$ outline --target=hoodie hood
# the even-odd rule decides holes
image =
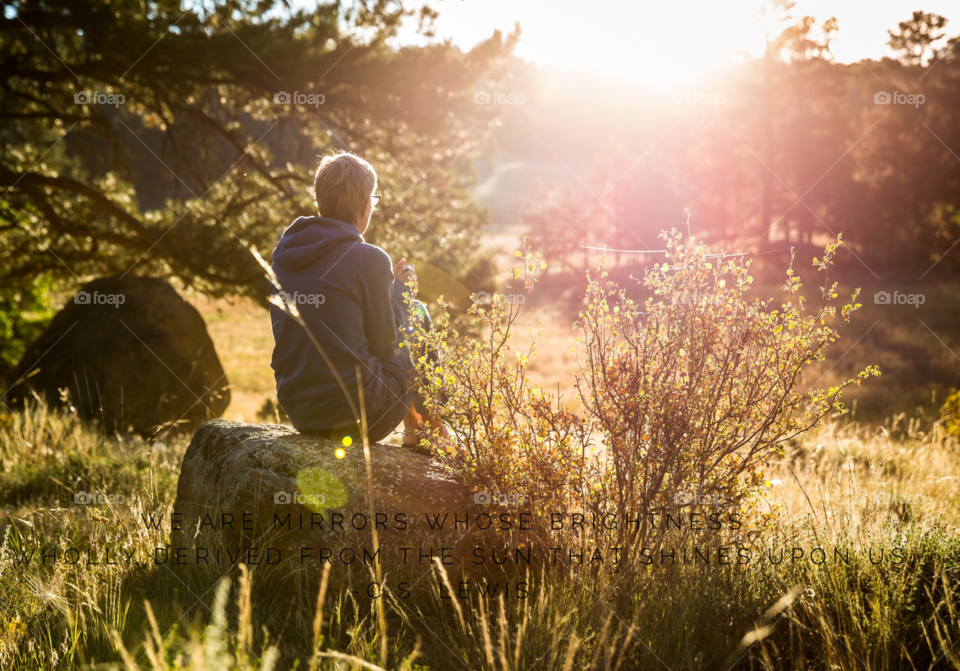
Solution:
[[[273,264],[286,269],[295,270],[303,267],[313,262],[325,251],[335,244],[343,242],[363,242],[363,237],[355,227],[345,222],[328,218],[312,216],[310,217],[300,217],[284,231],[273,253]]]

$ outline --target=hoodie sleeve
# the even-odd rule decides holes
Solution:
[[[382,362],[394,354],[398,330],[405,321],[405,309],[402,296],[403,286],[395,283],[390,258],[382,251],[375,258],[369,273],[363,273],[364,313],[364,330],[370,353]]]

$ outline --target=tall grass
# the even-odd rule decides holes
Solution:
[[[179,466],[187,441],[178,437],[162,447],[136,437],[106,435],[79,423],[74,415],[39,407],[0,419],[0,499],[3,509],[0,555],[0,665],[6,668],[249,669],[402,669],[669,669],[960,668],[960,536],[956,528],[960,515],[960,450],[935,427],[924,433],[901,417],[876,428],[831,424],[791,446],[783,460],[769,466],[766,498],[756,501],[756,524],[742,540],[755,548],[835,546],[852,550],[850,562],[753,562],[743,566],[659,565],[622,568],[540,563],[509,570],[504,579],[529,582],[529,597],[450,599],[463,577],[440,564],[425,572],[411,600],[388,590],[380,602],[353,593],[372,579],[366,568],[327,570],[319,589],[279,592],[273,579],[245,566],[202,566],[182,572],[144,558],[168,541],[165,532],[143,528],[140,513],[172,510]],[[17,561],[21,551],[45,544],[48,550],[120,548],[138,551],[136,560],[104,567]],[[74,505],[73,494],[81,490],[125,495],[123,504]],[[871,564],[866,548],[907,548],[903,565]],[[682,543],[708,543],[691,535]],[[393,567],[384,565],[388,585]]]

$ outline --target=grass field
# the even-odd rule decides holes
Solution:
[[[188,300],[201,312],[231,386],[231,403],[224,418],[238,421],[257,422],[256,415],[267,399],[275,396],[275,383],[270,363],[274,343],[268,310],[248,300],[214,300],[198,295],[187,295]]]
[[[668,669],[960,669],[960,446],[936,420],[944,397],[958,382],[960,339],[955,307],[960,285],[952,281],[886,282],[853,274],[840,291],[862,285],[864,306],[826,361],[809,372],[802,383],[824,386],[874,363],[884,372],[849,397],[851,413],[790,444],[784,457],[767,467],[768,488],[743,511],[749,527],[718,539],[684,531],[674,539],[676,548],[721,543],[749,549],[759,560],[785,550],[784,562],[758,561],[741,566],[652,564],[624,572],[612,566],[540,563],[506,576],[531,585],[528,599],[445,599],[460,577],[432,569],[423,580],[424,596],[413,605],[387,593],[386,631],[381,628],[373,601],[353,595],[355,586],[370,580],[363,570],[334,567],[319,609],[317,593],[282,593],[273,580],[237,567],[180,572],[148,560],[151,551],[170,542],[165,532],[143,527],[141,513],[171,510],[187,436],[171,436],[156,444],[137,436],[104,435],[71,415],[40,408],[0,417],[0,622],[0,668],[250,669],[257,668],[578,669],[585,668]],[[217,300],[186,294],[205,319],[233,389],[226,419],[253,421],[274,389],[270,360],[273,343],[267,310],[249,302]],[[531,366],[533,378],[575,407],[576,355],[571,352],[582,274],[547,273],[525,305],[524,322],[542,323],[543,338]],[[60,554],[122,548],[140,558],[110,566],[27,561],[23,553],[38,547]],[[872,293],[883,290],[925,294],[922,307],[875,304]],[[121,493],[125,500],[93,505],[74,504],[75,491]],[[763,275],[753,289],[757,297],[776,297],[779,282]],[[624,283],[639,267],[612,268],[611,276]],[[595,546],[609,556],[611,541],[599,538]],[[568,538],[539,538],[540,543],[570,543]],[[520,328],[517,347],[530,337]]]
[[[435,571],[425,577],[426,595],[413,607],[388,594],[387,631],[381,630],[372,601],[354,596],[352,588],[367,576],[336,566],[319,612],[315,593],[282,597],[270,580],[237,568],[176,571],[145,558],[170,541],[164,532],[144,528],[138,518],[145,511],[170,511],[187,436],[171,437],[157,445],[136,436],[105,436],[69,415],[38,408],[4,418],[0,437],[0,521],[4,538],[0,561],[0,666],[23,668],[75,667],[178,668],[292,668],[294,664],[331,668],[645,669],[814,668],[960,668],[960,448],[936,421],[936,410],[956,380],[954,285],[944,283],[929,291],[922,309],[876,304],[869,300],[828,361],[811,373],[826,383],[877,362],[884,372],[855,398],[856,411],[789,445],[784,458],[767,468],[768,488],[745,510],[751,526],[722,541],[772,559],[733,567],[656,564],[627,572],[570,562],[534,564],[529,573],[507,576],[530,582],[530,599],[450,601],[445,584],[462,579]],[[273,344],[267,312],[254,304],[188,297],[204,316],[233,388],[228,419],[251,421],[274,390],[269,361]],[[526,305],[529,322],[543,321],[543,338],[532,367],[535,378],[576,406],[572,385],[578,368],[571,347],[579,281],[575,275],[547,275]],[[125,548],[143,559],[110,566],[24,561],[24,552],[37,546],[61,553]],[[123,493],[124,502],[76,506],[72,495],[78,491]],[[677,548],[718,541],[685,531],[675,539]],[[759,281],[756,295],[775,295],[776,283]],[[773,565],[778,547],[790,558]],[[599,538],[595,545],[609,554],[610,542]],[[630,269],[613,270],[622,282]]]
[[[179,571],[142,559],[168,540],[163,532],[144,529],[137,519],[143,511],[170,511],[185,437],[168,442],[164,449],[135,438],[106,437],[79,425],[74,417],[38,410],[6,419],[0,438],[0,501],[4,539],[0,562],[0,666],[20,668],[85,667],[227,669],[268,667],[273,655],[278,669],[307,664],[316,649],[322,668],[362,668],[359,662],[328,655],[348,655],[385,668],[555,669],[604,668],[645,669],[663,665],[671,669],[762,668],[959,668],[960,580],[960,452],[952,438],[907,427],[895,438],[882,428],[832,424],[789,447],[785,460],[770,466],[768,493],[752,505],[768,519],[739,538],[760,556],[768,549],[802,547],[805,559],[731,567],[657,564],[633,573],[572,564],[538,565],[522,577],[530,582],[529,599],[451,601],[443,584],[460,578],[433,573],[424,581],[425,596],[412,607],[392,597],[387,603],[389,658],[380,659],[380,632],[371,601],[354,597],[350,588],[365,578],[338,565],[331,573],[318,637],[314,594],[295,594],[284,600],[271,585],[234,569]],[[48,552],[122,547],[139,553],[136,561],[111,566],[23,563],[21,552],[43,545]],[[82,506],[71,501],[75,490],[126,493],[124,503]],[[812,562],[816,546],[832,554],[826,564]],[[834,561],[831,547],[847,552],[850,564]],[[892,549],[902,547],[903,565],[890,562]],[[869,550],[886,553],[886,561],[871,564]],[[697,544],[698,538],[684,536],[677,544]]]

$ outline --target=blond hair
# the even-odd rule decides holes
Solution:
[[[335,219],[353,224],[358,215],[363,209],[367,199],[375,189],[377,184],[377,174],[370,163],[349,152],[327,156],[322,159],[316,172],[315,195],[318,212],[322,217]]]

